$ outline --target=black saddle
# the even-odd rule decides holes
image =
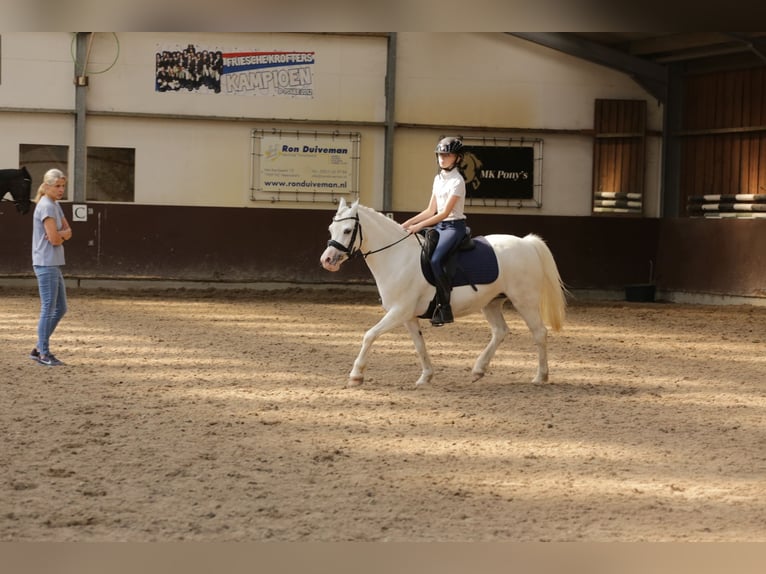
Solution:
[[[438,232],[432,228],[426,228],[419,233],[424,237],[421,255],[421,266],[426,279],[433,285],[435,285],[433,274],[430,263],[431,256],[437,245],[439,238]],[[467,227],[465,236],[450,250],[445,258],[444,268],[447,276],[451,282],[458,268],[457,261],[459,253],[473,250],[476,246],[471,234],[470,227]]]

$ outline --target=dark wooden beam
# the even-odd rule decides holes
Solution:
[[[623,72],[631,77],[658,100],[664,103],[667,96],[668,73],[666,67],[606,46],[572,35],[564,33],[529,32],[507,32],[505,33],[573,56],[585,60]]]

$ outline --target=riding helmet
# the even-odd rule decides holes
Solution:
[[[438,142],[434,153],[452,153],[459,154],[462,152],[463,146],[461,139],[454,137],[445,137]]]

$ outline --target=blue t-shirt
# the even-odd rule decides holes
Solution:
[[[63,244],[54,246],[48,241],[43,221],[52,217],[56,223],[56,227],[59,232],[62,228],[64,217],[63,211],[58,203],[43,195],[36,204],[33,216],[32,261],[33,266],[60,266],[65,264],[65,257]]]

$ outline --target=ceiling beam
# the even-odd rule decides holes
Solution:
[[[547,47],[627,74],[661,102],[665,102],[667,95],[668,72],[666,67],[628,54],[618,50],[565,33],[525,32],[506,32],[506,34],[539,44]]]
[[[763,61],[766,62],[766,41],[761,37],[756,37],[750,36],[740,33],[727,33],[728,36],[734,38],[739,41]]]
[[[658,34],[643,38],[630,40],[627,44],[627,52],[635,56],[651,57],[658,55],[682,52],[710,47],[722,44],[731,43],[731,39],[722,33],[714,32],[684,32],[686,33]]]

